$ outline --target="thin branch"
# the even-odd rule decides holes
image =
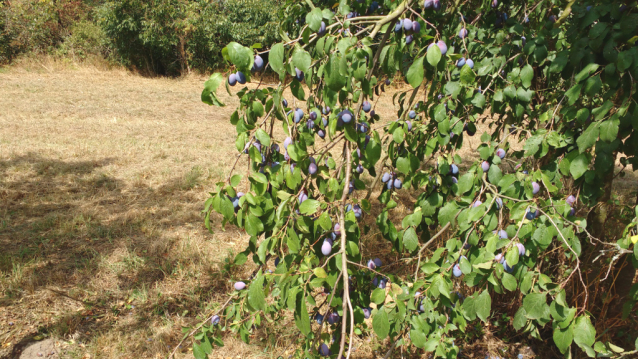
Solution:
[[[228,299],[217,312],[210,316],[202,322],[186,336],[177,344],[172,352],[169,356],[169,359],[173,357],[179,348],[187,338],[191,337],[194,333],[200,329],[205,324],[212,319],[213,316],[218,315],[221,313],[232,300],[234,296],[232,294]]]
[[[340,252],[342,255],[343,291],[343,300],[342,309],[343,313],[340,348],[337,357],[341,357],[344,351],[347,325],[347,317],[349,308],[348,304],[350,300],[349,297],[349,279],[347,273],[346,233],[345,218],[345,205],[349,192],[348,182],[349,184],[352,168],[352,164],[350,147],[350,143],[346,142],[345,150],[346,154],[346,164],[345,183],[340,202],[340,213],[339,217],[341,232],[341,245]],[[351,347],[349,346],[347,356],[349,358]]]

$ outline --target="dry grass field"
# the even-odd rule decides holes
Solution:
[[[235,274],[224,272],[223,262],[230,255],[242,249],[248,237],[235,228],[221,229],[217,220],[214,235],[204,229],[201,211],[209,189],[227,175],[235,157],[234,128],[227,120],[237,102],[222,90],[218,93],[228,107],[214,108],[200,103],[200,94],[205,77],[195,75],[181,79],[145,78],[123,71],[89,67],[73,68],[50,66],[22,66],[0,69],[0,358],[17,358],[25,344],[35,339],[52,338],[65,358],[165,358],[182,337],[181,327],[199,323],[199,316],[224,302]],[[267,335],[257,335],[249,346],[229,335],[225,347],[215,351],[215,358],[277,358],[286,346],[286,331]],[[391,95],[377,106],[377,113],[392,117]],[[618,183],[628,192],[637,188],[634,176]],[[178,357],[191,357],[188,341]],[[376,244],[367,254],[384,249]],[[478,135],[470,141],[478,145]],[[365,350],[371,355],[371,344]]]

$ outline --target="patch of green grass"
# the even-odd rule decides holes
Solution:
[[[188,190],[192,189],[198,185],[201,181],[202,173],[203,175],[201,168],[198,166],[194,166],[185,176],[182,183],[181,189],[184,190]]]

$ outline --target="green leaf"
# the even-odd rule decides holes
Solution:
[[[461,90],[461,87],[458,81],[450,81],[446,83],[445,88],[445,92],[447,95],[451,95],[452,97],[456,99],[459,94]]]
[[[524,308],[520,307],[516,313],[513,320],[513,326],[517,331],[523,328],[527,323],[526,312]]]
[[[476,93],[475,93],[473,98],[471,102],[473,105],[479,108],[483,108],[486,102],[485,96],[482,93],[478,92]]]
[[[298,253],[300,248],[300,240],[298,236],[294,230],[289,230],[288,233],[288,237],[287,242],[288,248],[291,253]]]
[[[459,261],[459,265],[462,272],[462,273],[466,275],[471,273],[472,271],[472,267],[470,263],[467,259],[463,257]]]
[[[460,73],[460,79],[462,83],[469,84],[473,84],[475,81],[475,73],[469,66],[465,65],[461,68]]]
[[[602,122],[600,125],[600,139],[609,143],[614,141],[618,134],[620,121],[616,118],[612,117],[612,118]]]
[[[297,326],[302,333],[307,336],[311,333],[311,329],[310,320],[307,310],[305,297],[303,295],[299,296],[296,304],[295,317],[295,322]]]
[[[271,47],[268,60],[271,68],[280,76],[280,80],[285,74],[285,68],[283,63],[284,57],[284,47],[282,43],[277,43]]]
[[[193,354],[196,359],[207,359],[208,357],[208,355],[200,344],[194,343],[193,346]]]
[[[589,63],[577,74],[574,78],[576,82],[580,82],[589,77],[591,73],[595,72],[598,69],[599,65],[594,63]]]
[[[424,75],[424,71],[423,62],[424,57],[423,56],[414,60],[414,61],[408,70],[406,76],[408,83],[414,88],[418,87],[422,83]]]
[[[417,235],[415,229],[412,227],[410,227],[405,230],[403,237],[403,243],[406,249],[411,252],[418,248],[419,243]]]
[[[435,46],[431,46],[427,51],[427,55],[426,53],[428,63],[434,67],[436,67],[440,60],[441,60],[442,54],[440,49],[437,45],[433,45]]]
[[[306,15],[306,22],[311,30],[315,32],[320,28],[322,19],[323,19],[323,13],[321,9],[319,8],[314,8],[311,12]]]
[[[488,171],[488,178],[491,184],[498,184],[502,177],[502,173],[500,169],[497,165],[491,165]]]
[[[525,88],[529,88],[531,85],[532,80],[534,75],[534,71],[531,65],[528,64],[522,68],[520,72],[520,76],[522,84]]]
[[[300,212],[305,215],[311,215],[317,212],[317,211],[320,207],[320,202],[316,200],[312,199],[307,199],[300,204],[299,209]]]
[[[476,312],[477,316],[484,322],[486,322],[490,314],[491,308],[491,298],[488,291],[484,290],[475,300]]]
[[[508,265],[508,266],[512,267],[516,265],[518,263],[519,259],[519,252],[518,247],[514,246],[513,246],[507,251],[506,256],[506,261]]]
[[[576,84],[568,90],[565,94],[565,95],[568,99],[568,105],[572,105],[579,99],[581,90],[582,90],[583,85],[581,84]]]
[[[586,151],[586,150],[594,145],[599,135],[599,123],[597,122],[589,125],[585,131],[580,135],[576,141],[580,152],[582,153]]]
[[[547,313],[549,313],[549,307],[546,302],[546,293],[529,293],[523,300],[523,306],[526,312],[526,317],[530,319],[537,320],[546,316]]]
[[[448,202],[439,212],[438,216],[439,222],[440,225],[444,225],[452,221],[458,210],[456,203],[452,201],[453,202]]]
[[[385,289],[383,288],[376,288],[372,293],[370,300],[375,303],[379,305],[383,303],[385,300],[386,295],[385,293]]]
[[[596,332],[594,327],[591,322],[589,316],[581,316],[576,319],[574,327],[574,340],[577,344],[581,345],[592,346],[595,341]]]
[[[248,301],[251,307],[260,310],[265,310],[265,299],[263,289],[264,276],[260,272],[255,280],[252,281],[248,294]]]
[[[270,144],[270,137],[264,130],[260,128],[255,132],[255,136],[260,142],[263,146],[269,146]]]
[[[264,226],[261,220],[257,217],[252,214],[248,214],[245,224],[245,228],[246,232],[247,233],[252,236],[258,236],[264,230]]]
[[[380,159],[381,153],[381,148],[380,143],[376,142],[374,138],[371,138],[371,139],[366,148],[365,147],[366,158],[369,164],[374,165]]]
[[[517,90],[517,99],[520,101],[526,102],[526,103],[530,102],[532,97],[534,93],[532,90],[527,90],[521,87],[520,86]]]
[[[380,340],[384,339],[389,335],[390,325],[387,314],[382,306],[377,312],[373,319],[373,328]]]
[[[424,351],[427,352],[434,352],[437,348],[439,346],[440,340],[441,339],[435,338],[428,340],[423,348]]]
[[[228,53],[231,62],[239,69],[244,72],[248,72],[250,69],[254,60],[253,57],[253,53],[251,49],[243,46],[235,42],[232,42],[227,45]]]
[[[584,89],[586,94],[591,97],[592,97],[599,92],[602,87],[602,83],[601,79],[599,75],[595,76],[587,79]]]
[[[296,48],[293,54],[292,58],[292,62],[294,66],[300,70],[305,73],[309,70],[311,63],[311,58],[310,54],[306,51],[300,48]]]
[[[324,78],[329,89],[336,92],[340,91],[346,84],[346,77],[340,73],[340,68],[341,56],[335,52],[330,56],[330,60],[325,64],[324,69],[325,74]]]
[[[508,273],[503,273],[502,281],[503,285],[507,290],[511,291],[515,291],[517,287],[517,282],[515,277]]]
[[[458,184],[459,193],[463,194],[471,189],[473,184],[474,178],[474,173],[470,172],[467,173],[459,177]]]
[[[217,89],[221,83],[225,81],[223,75],[219,73],[213,73],[210,77],[204,84],[204,90],[202,91],[201,98],[202,102],[211,105],[222,107],[226,105],[220,101],[217,97],[216,93]]]
[[[574,179],[580,178],[587,170],[590,162],[589,158],[587,154],[581,153],[571,162],[569,170]]]
[[[328,276],[325,270],[321,267],[318,267],[313,269],[313,273],[319,278],[324,279],[328,277]]]
[[[425,263],[421,266],[421,270],[426,274],[431,274],[439,270],[441,268],[435,263]]]
[[[418,348],[424,348],[426,344],[427,340],[427,337],[425,333],[421,330],[411,330],[410,333],[410,339],[413,344]]]
[[[236,174],[232,176],[231,179],[230,184],[231,182],[231,186],[235,187],[240,183],[242,176],[238,174]]]
[[[394,142],[398,143],[402,143],[404,140],[405,135],[403,130],[401,127],[397,127],[393,132],[393,138]]]
[[[561,352],[561,353],[565,354],[571,345],[574,338],[574,334],[573,327],[571,325],[565,329],[561,329],[556,323],[554,326],[553,338],[554,342]]]
[[[631,65],[633,61],[634,56],[635,56],[632,51],[623,51],[618,54],[617,64],[617,68],[618,72],[623,72],[627,70]]]
[[[290,88],[292,93],[295,97],[301,101],[305,101],[305,92],[303,88],[303,87],[299,81],[293,80],[290,84]]]

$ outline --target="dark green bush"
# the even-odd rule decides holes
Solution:
[[[0,62],[9,62],[18,54],[29,51],[46,51],[53,48],[61,39],[60,32],[60,23],[58,20],[55,3],[51,1],[23,0],[19,0],[11,3],[11,5],[4,4],[0,6]]]
[[[16,0],[0,4],[0,64],[9,62],[21,53],[49,53],[62,48],[62,53],[67,53],[70,45],[76,48],[82,47],[84,51],[88,50],[100,53],[103,49],[90,44],[87,36],[92,38],[99,37],[100,30],[96,28],[92,20],[93,10],[96,6],[95,0]],[[64,45],[69,39],[72,44]]]
[[[261,43],[267,46],[277,40],[279,1],[266,2],[255,0],[234,0],[214,2],[202,1],[183,2],[175,0],[153,0],[149,1],[131,0],[112,0],[105,3],[99,11],[99,22],[116,51],[118,59],[124,64],[154,73],[173,75],[183,73],[193,67],[205,70],[219,67],[222,63],[221,51],[222,45],[230,41],[236,41],[246,44]]]
[[[102,28],[94,22],[86,20],[82,20],[73,24],[70,29],[69,33],[64,39],[55,53],[64,56],[71,56],[77,58],[83,59],[90,55],[103,55],[108,58],[110,51],[109,42]]]

